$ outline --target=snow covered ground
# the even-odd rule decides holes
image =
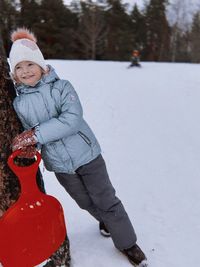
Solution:
[[[186,267],[199,266],[200,230],[200,111],[200,65],[194,64],[143,63],[141,69],[127,69],[129,62],[108,62],[52,60],[48,62],[57,70],[60,77],[71,81],[78,93],[84,109],[84,116],[96,134],[101,144],[103,153],[111,179],[132,221],[138,236],[138,243],[143,249],[148,257],[149,267]],[[58,198],[64,207],[68,233],[71,243],[72,267],[126,267],[131,266],[127,259],[115,249],[110,238],[104,238],[99,234],[97,222],[88,214],[79,208],[58,183],[53,174],[42,169],[47,191]]]

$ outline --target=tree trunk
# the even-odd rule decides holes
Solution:
[[[12,139],[18,134],[22,131],[22,128],[13,109],[10,94],[11,94],[13,98],[13,92],[11,92],[12,87],[10,81],[9,83],[6,62],[4,57],[0,56],[0,74],[1,72],[0,79],[0,145],[1,143],[0,152],[0,215],[2,215],[18,198],[20,190],[20,186],[17,178],[10,170],[7,165],[7,159],[11,152],[11,148],[10,147]]]
[[[15,136],[23,131],[22,126],[13,108],[12,102],[15,95],[15,90],[12,82],[9,76],[8,66],[3,45],[1,41],[1,30],[0,33],[0,145],[1,143],[0,150],[0,218],[8,208],[18,199],[20,192],[20,185],[18,179],[10,169],[8,168],[7,163],[8,156],[11,154],[11,142]],[[70,261],[69,242],[67,236],[65,240],[59,249],[50,258],[49,262],[47,262],[45,266],[49,266],[54,267],[59,266],[63,266],[70,267]],[[37,178],[37,182],[39,187],[42,192],[45,192],[42,176],[40,171],[38,171]],[[22,165],[31,164],[30,160],[21,160]]]

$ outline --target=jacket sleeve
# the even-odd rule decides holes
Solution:
[[[53,118],[38,125],[35,132],[37,138],[39,143],[44,144],[58,140],[64,137],[67,137],[76,133],[77,133],[81,123],[83,119],[83,113],[81,104],[77,94],[74,89],[72,85],[67,81],[64,85],[62,89],[59,93],[59,99],[56,100],[59,102],[60,110],[60,114],[57,118]]]
[[[17,115],[21,122],[24,129],[25,130],[27,130],[31,128],[26,122],[22,115],[20,113],[18,109],[17,102],[17,97],[16,97],[13,102],[13,106],[15,111],[17,114]]]

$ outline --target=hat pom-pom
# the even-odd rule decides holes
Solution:
[[[32,32],[25,28],[18,28],[18,29],[12,32],[11,34],[11,38],[12,42],[15,42],[16,40],[23,39],[28,39],[36,43],[37,41],[37,40],[35,36]]]

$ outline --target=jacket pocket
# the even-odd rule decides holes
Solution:
[[[78,135],[90,146],[92,145],[92,143],[90,139],[82,132],[80,131],[78,131]]]

